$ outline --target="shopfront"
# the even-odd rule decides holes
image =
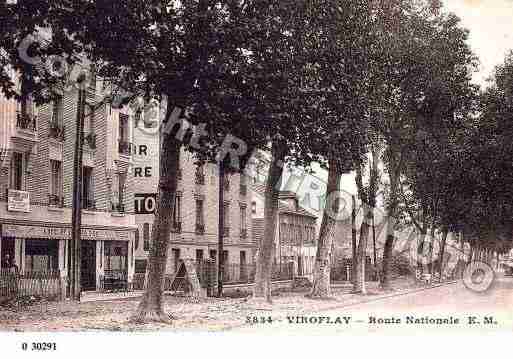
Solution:
[[[68,277],[70,258],[70,250],[71,230],[67,227],[54,227],[1,224],[0,253],[2,268],[15,264],[21,273],[54,273],[61,277]],[[81,285],[83,291],[94,291],[102,288],[104,278],[114,273],[121,275],[128,281],[133,277],[134,263],[133,242],[134,232],[126,229],[109,229],[83,228],[81,235]]]

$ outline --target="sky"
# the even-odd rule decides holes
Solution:
[[[495,65],[500,64],[508,51],[513,49],[513,0],[445,0],[444,5],[446,9],[454,13],[461,18],[463,27],[470,29],[469,42],[471,47],[480,60],[481,64],[479,73],[475,74],[474,81],[480,84],[484,85],[486,80],[492,73]]]

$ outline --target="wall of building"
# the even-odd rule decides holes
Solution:
[[[22,229],[33,228],[46,228],[69,229],[71,222],[71,212],[73,188],[73,167],[76,127],[77,93],[70,91],[63,93],[63,110],[62,117],[65,130],[64,142],[49,137],[50,129],[49,123],[52,117],[53,103],[43,105],[36,109],[37,129],[33,138],[22,133],[16,127],[16,102],[0,97],[0,120],[10,122],[2,127],[2,143],[10,150],[9,155],[0,165],[0,224],[9,225]],[[109,105],[103,105],[91,114],[95,121],[93,130],[96,135],[96,149],[90,148],[88,144],[84,144],[83,165],[93,167],[93,191],[96,204],[94,209],[82,211],[82,227],[101,231],[106,230],[131,234],[135,229],[135,217],[133,213],[133,193],[132,182],[128,181],[125,191],[125,213],[112,212],[110,202],[112,169],[125,170],[122,166],[117,166],[110,157],[110,151],[114,148],[112,134],[118,130]],[[7,190],[9,186],[9,175],[10,155],[13,150],[25,153],[27,166],[24,172],[24,190],[30,194],[30,213],[9,211],[7,207]],[[62,161],[62,186],[63,206],[49,206],[51,169],[49,164],[52,159]],[[67,239],[59,239],[59,269],[63,276],[67,276],[66,259],[68,254]],[[16,238],[16,255],[20,269],[24,269],[24,238]],[[128,239],[128,275],[132,276],[134,263],[132,252],[132,239]],[[97,259],[97,277],[102,273],[99,256],[103,254],[103,240],[98,240],[96,245]],[[89,102],[95,102],[94,93],[89,93]],[[86,114],[90,111],[86,106]]]

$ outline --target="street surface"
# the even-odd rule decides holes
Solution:
[[[461,282],[428,289],[423,289],[407,294],[393,294],[389,297],[372,299],[370,295],[367,302],[353,305],[341,304],[334,309],[305,313],[299,312],[293,316],[273,318],[271,313],[272,323],[264,323],[235,328],[235,331],[246,333],[262,333],[312,334],[322,335],[349,332],[369,332],[411,334],[428,331],[450,331],[448,332],[502,330],[513,331],[513,278],[500,276],[490,290],[484,293],[476,293],[469,290]]]

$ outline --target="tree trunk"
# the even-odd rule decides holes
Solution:
[[[363,220],[360,229],[360,237],[358,245],[357,254],[356,279],[353,289],[354,293],[366,295],[365,280],[366,254],[367,245],[369,233],[369,224],[372,219],[372,209],[366,203],[362,206],[364,209]]]
[[[253,300],[264,300],[271,304],[271,277],[273,264],[273,260],[275,253],[275,240],[278,217],[279,199],[279,192],[281,188],[283,170],[283,166],[287,149],[285,143],[280,140],[274,140],[272,146],[272,161],[269,168],[266,185],[265,195],[264,216],[265,220],[264,235],[259,245],[256,267],[255,285],[253,291]]]
[[[383,256],[381,272],[380,285],[382,289],[387,290],[391,289],[390,286],[390,268],[393,252],[394,238],[395,216],[398,200],[399,164],[391,160],[390,163],[390,186],[389,205],[387,211],[387,232],[383,252]]]
[[[356,202],[354,194],[352,197],[352,206],[351,223],[352,253],[352,260],[351,279],[351,283],[354,285],[356,282],[356,278],[357,256],[357,242],[356,219]]]
[[[427,265],[428,267],[428,273],[432,275],[434,271],[433,264],[433,256],[435,240],[435,221],[434,218],[431,225],[430,234],[430,238],[427,257],[428,261]]]
[[[341,172],[334,159],[330,158],[329,163],[328,184],[327,182],[326,196],[327,200],[324,209],[317,248],[315,265],[314,269],[312,290],[308,296],[312,298],[328,298],[331,294],[330,282],[331,258],[331,254],[333,239],[333,234],[336,224],[336,216],[339,210],[339,200],[334,200],[333,204],[330,200],[330,194],[338,193],[340,185]]]
[[[177,186],[177,177],[179,166],[181,144],[172,134],[166,135],[161,130],[160,172],[157,207],[156,210],[152,233],[152,241],[149,256],[149,262],[147,272],[147,276],[148,282],[142,299],[135,314],[130,318],[137,323],[142,323],[151,321],[164,322],[169,322],[172,317],[164,312],[163,304],[164,276],[166,270],[168,246],[172,226],[172,222]],[[168,122],[172,109],[169,103],[166,112],[166,122]]]
[[[444,263],[444,258],[446,243],[448,232],[446,229],[444,229],[442,237],[442,239],[440,247],[440,256],[439,263],[440,261],[439,278],[439,282],[442,282],[442,278]]]

